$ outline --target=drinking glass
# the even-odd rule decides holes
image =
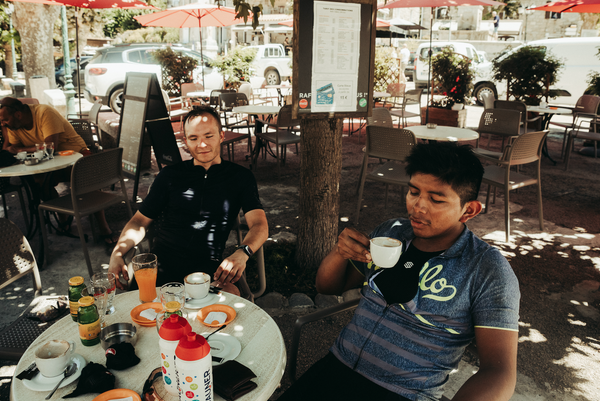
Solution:
[[[105,314],[112,314],[116,311],[114,306],[112,305],[114,298],[116,294],[116,278],[114,273],[107,272],[105,273],[97,273],[92,276],[91,284],[96,285],[101,285],[106,287],[107,297],[107,303],[106,307]]]
[[[186,296],[184,284],[176,282],[171,282],[164,285],[160,288],[160,296],[164,311],[167,309],[166,304],[169,302],[179,302],[179,309],[183,309],[185,304],[185,300]]]
[[[106,323],[105,317],[107,304],[107,288],[102,285],[91,283],[87,287],[82,289],[81,293],[82,297],[85,296],[91,296],[94,298],[94,302],[97,308],[100,318],[101,328],[105,327]]]
[[[157,268],[157,256],[151,253],[143,253],[135,256],[132,260],[132,264],[135,278],[139,288],[139,294],[140,302],[145,303],[152,302],[157,297],[156,290]]]
[[[49,159],[53,159],[54,147],[54,143],[52,142],[46,142],[46,154],[47,154]]]

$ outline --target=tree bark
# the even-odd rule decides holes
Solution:
[[[316,271],[320,263],[336,243],[338,234],[340,184],[342,161],[342,130],[343,124],[341,119],[302,119],[301,124],[302,137],[301,144],[301,160],[298,246],[296,256],[297,263],[304,271],[311,270]]]
[[[5,67],[4,76],[11,78],[12,78],[13,74],[12,55],[12,53],[11,42],[9,41],[3,44],[3,48],[5,56]]]
[[[51,88],[56,87],[54,69],[53,46],[53,36],[54,24],[60,13],[60,8],[56,6],[45,5],[21,2],[14,2],[15,11],[14,16],[14,22],[15,28],[20,32],[22,54],[21,58],[27,87],[27,93],[30,93],[29,82],[29,78],[35,75],[42,75],[47,77]]]
[[[580,15],[583,22],[582,27],[582,29],[594,29],[596,26],[598,22],[600,16],[596,13],[581,13]]]

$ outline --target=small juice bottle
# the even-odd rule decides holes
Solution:
[[[79,304],[78,302],[81,297],[81,292],[85,286],[84,282],[84,278],[80,276],[74,276],[69,281],[69,290],[68,294],[70,307],[70,313],[73,321],[78,322],[78,312]]]
[[[94,302],[94,298],[90,296],[79,298],[78,318],[80,339],[84,346],[90,346],[98,344],[100,341],[100,319],[98,311]]]

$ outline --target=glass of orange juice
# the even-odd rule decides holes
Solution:
[[[151,253],[144,253],[135,256],[132,260],[132,264],[135,278],[139,288],[139,298],[142,303],[152,302],[157,296],[156,290],[157,270],[157,256]]]

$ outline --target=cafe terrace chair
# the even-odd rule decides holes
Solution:
[[[5,218],[0,218],[0,267],[0,289],[4,288],[24,276],[31,275],[34,293],[34,300],[14,322],[0,331],[0,360],[19,360],[31,343],[58,319],[44,323],[39,321],[32,320],[27,317],[33,308],[51,297],[42,296],[42,285],[39,270],[29,242],[15,224]]]
[[[87,119],[70,119],[69,122],[75,130],[79,136],[83,139],[87,147],[90,148],[95,147],[93,146],[100,143],[99,138],[97,134],[94,134],[92,127],[92,123]]]
[[[383,106],[390,109],[401,108],[403,103],[403,99],[406,91],[406,84],[398,83],[392,83],[387,86],[386,90],[391,96],[386,99]]]
[[[220,95],[224,93],[235,93],[235,91],[230,89],[216,89],[211,91],[209,99],[209,105],[214,109],[220,114]]]
[[[398,123],[398,128],[402,127],[403,128],[407,126],[407,119],[419,117],[419,124],[422,124],[421,113],[421,100],[423,89],[413,89],[405,92],[403,101],[401,105],[400,109],[396,109],[391,111],[391,115],[399,118]],[[411,105],[418,105],[418,110],[416,113],[407,110],[406,108]]]
[[[251,155],[252,153],[251,128],[255,127],[254,122],[251,122],[251,116],[241,117],[233,113],[233,107],[244,106],[249,104],[247,97],[244,93],[223,93],[219,95],[220,103],[220,109],[223,114],[225,123],[223,124],[224,140],[221,145],[222,149],[226,145],[229,160],[234,161],[234,143],[240,141],[247,139],[248,143],[248,151]],[[241,130],[246,130],[246,133],[238,132]]]
[[[598,115],[585,115],[586,118],[579,118],[577,128],[569,132],[565,156],[565,171],[568,170],[571,154],[573,150],[575,138],[576,139],[588,140],[593,142],[594,158],[597,158],[598,154],[598,143],[600,140],[600,135],[597,131],[600,123]]]
[[[534,117],[528,118],[527,106],[524,102],[520,101],[494,100],[494,109],[502,109],[515,110],[520,112],[521,114],[520,133],[528,132],[528,127],[531,123],[535,123],[535,127],[532,131],[540,131],[542,127],[541,126],[542,120],[540,115]]]
[[[116,148],[107,150],[78,159],[72,168],[71,177],[71,194],[43,202],[39,206],[40,221],[44,222],[44,211],[66,214],[75,218],[89,275],[93,276],[94,272],[83,232],[82,217],[88,216],[94,213],[124,202],[130,218],[133,216],[126,189],[124,178],[122,174],[122,148]],[[41,224],[43,240],[43,245],[46,251],[45,255],[49,250],[48,237],[45,224]],[[121,193],[105,192],[101,190],[119,182]]]
[[[506,109],[485,109],[480,118],[479,125],[476,131],[480,134],[476,146],[472,151],[478,156],[485,156],[499,159],[502,155],[502,151],[498,152],[489,150],[490,142],[493,135],[498,136],[502,138],[502,149],[504,149],[504,145],[507,138],[511,139],[519,136],[521,120],[521,114],[519,111]],[[488,141],[488,149],[482,149],[479,145],[480,137],[486,133],[490,138]]]
[[[192,108],[187,108],[181,97],[170,98],[168,94],[165,90],[161,89],[162,96],[171,122],[179,122],[181,127],[182,122],[185,117],[189,112]]]
[[[537,185],[538,209],[538,214],[541,231],[543,229],[543,215],[542,202],[541,179],[540,171],[541,165],[541,157],[542,147],[548,133],[548,131],[541,131],[537,132],[526,133],[519,136],[510,144],[505,149],[502,158],[499,160],[493,157],[479,155],[483,158],[494,163],[485,167],[482,183],[488,185],[484,214],[489,210],[489,199],[491,187],[499,188],[504,192],[505,214],[505,224],[506,242],[510,241],[510,215],[509,192],[516,189],[531,185]],[[524,165],[536,162],[536,173],[534,178],[517,172],[511,171],[511,167]]]
[[[6,200],[6,195],[13,192],[17,193],[22,212],[23,217],[26,227],[29,227],[29,218],[27,213],[27,209],[24,200],[23,193],[22,191],[24,187],[27,192],[27,189],[22,183],[16,184],[11,183],[10,178],[0,178],[0,195],[2,198],[3,209],[5,218],[8,218],[8,208]]]
[[[581,124],[580,120],[584,119],[588,120],[594,119],[598,112],[598,108],[600,104],[600,97],[592,95],[583,95],[578,100],[574,108],[572,108],[573,113],[572,116],[572,121],[566,123],[550,121],[550,124],[564,129],[563,138],[563,144],[561,152],[561,158],[565,155],[567,139],[570,139],[569,130],[577,130]],[[569,108],[564,106],[559,106],[562,108]]]
[[[203,85],[198,83],[183,83],[181,86],[181,99],[183,106],[181,107],[187,110],[191,110],[193,106],[197,106],[205,104],[203,100],[197,97],[192,97],[188,96],[189,93],[196,92],[200,92],[204,91]]]
[[[269,152],[276,158],[278,175],[280,174],[280,164],[285,164],[287,149],[287,145],[296,144],[296,153],[298,153],[298,144],[301,140],[297,127],[299,123],[297,120],[293,120],[292,115],[292,105],[284,105],[279,111],[276,122],[271,121],[257,120],[264,124],[265,129],[263,132],[255,133],[255,136],[268,143],[273,143],[275,146],[275,153]],[[267,151],[265,151],[264,156],[265,160]],[[270,150],[271,147],[265,147]]]
[[[404,129],[400,129],[370,125],[367,129],[366,147],[363,159],[363,163],[360,175],[360,180],[355,219],[355,224],[358,224],[365,181],[367,179],[385,183],[385,207],[387,207],[388,190],[389,184],[400,185],[402,189],[408,184],[410,177],[405,173],[404,165],[400,164],[405,161],[412,148],[416,143],[416,138],[412,132]],[[377,167],[372,172],[367,172],[368,168],[368,161],[369,157],[376,157],[382,159],[389,159],[389,161]]]

